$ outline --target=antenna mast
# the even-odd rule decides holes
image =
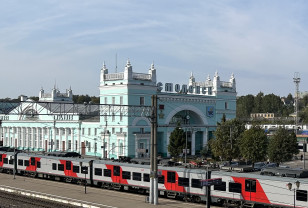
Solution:
[[[300,76],[299,72],[295,72],[294,75],[293,82],[294,82],[296,87],[295,96],[295,101],[294,110],[296,115],[295,116],[295,123],[296,133],[297,133],[298,117],[298,108],[299,94],[299,90]]]

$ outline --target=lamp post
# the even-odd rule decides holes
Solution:
[[[293,189],[294,193],[294,208],[295,208],[296,203],[295,205],[296,197],[296,190],[299,189],[300,185],[300,182],[298,181],[295,182],[296,188],[292,189],[292,183],[289,182],[287,185],[288,188],[291,192]]]

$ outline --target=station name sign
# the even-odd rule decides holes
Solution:
[[[73,120],[73,115],[54,115],[54,120]]]
[[[212,92],[212,88],[210,87],[205,87],[195,86],[195,87],[191,85],[189,86],[185,84],[182,85],[178,84],[169,83],[165,83],[165,85],[162,84],[164,83],[158,82],[157,85],[157,91],[160,92],[164,89],[165,92],[174,92],[174,91],[178,93],[183,93],[183,94],[187,93],[204,94],[211,94]]]
[[[0,116],[0,120],[9,120],[9,116]]]

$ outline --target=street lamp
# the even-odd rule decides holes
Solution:
[[[293,189],[294,193],[294,208],[295,208],[295,203],[296,199],[295,195],[296,197],[296,190],[298,190],[300,186],[300,182],[298,181],[295,182],[296,188],[292,189],[292,183],[289,182],[287,185],[288,188],[291,192]]]
[[[187,134],[187,128],[186,130],[186,135],[185,148],[185,166],[187,162],[187,139],[188,141]],[[188,115],[186,116],[187,124],[190,118],[190,116]]]

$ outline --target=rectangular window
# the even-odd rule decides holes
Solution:
[[[29,160],[24,160],[24,166],[29,166]]]
[[[305,190],[296,190],[296,200],[299,201],[306,201],[307,203],[307,191]]]
[[[196,188],[201,188],[202,187],[201,184],[201,180],[199,179],[191,179],[191,187]]]
[[[116,133],[115,132],[115,128],[112,128],[112,134]]]
[[[229,103],[225,102],[225,109],[228,109],[228,104]]]
[[[116,176],[120,176],[120,166],[114,166],[113,171],[113,175]]]
[[[111,177],[111,170],[109,169],[104,169],[104,176],[107,177]]]
[[[256,192],[256,180],[250,179],[246,179],[245,182],[245,191],[250,192]]]
[[[52,170],[57,170],[57,164],[56,163],[52,163]]]
[[[31,162],[31,166],[35,166],[35,158],[32,157],[30,160]]]
[[[140,97],[140,105],[144,106],[143,105],[145,104],[144,99],[144,97]]]
[[[13,162],[13,159],[10,159],[9,161],[9,165],[10,163],[12,166]]]
[[[131,177],[131,172],[127,171],[122,171],[122,179],[129,179],[130,181]]]
[[[120,121],[123,121],[123,113],[120,113]]]
[[[242,188],[240,183],[229,182],[229,192],[241,193],[242,189]]]
[[[97,128],[95,128],[94,130],[94,134],[96,137],[97,133]]]
[[[88,136],[92,135],[91,134],[91,128],[88,128]]]
[[[115,119],[115,113],[112,113],[112,120],[114,123]]]
[[[58,164],[58,170],[60,171],[64,171],[64,165],[62,164]]]
[[[112,97],[112,103],[114,106],[115,102],[115,97]]]
[[[189,178],[187,178],[179,177],[178,180],[178,185],[180,186],[189,187]]]
[[[115,143],[112,143],[112,148],[111,153],[114,154],[115,154]]]
[[[123,105],[123,96],[120,96],[120,105]]]
[[[79,166],[73,166],[73,172],[75,173],[79,173]]]
[[[41,162],[39,161],[37,161],[37,168],[41,168]]]
[[[85,131],[83,127],[82,129],[82,135],[84,135],[84,131]]]
[[[159,176],[158,177],[158,183],[164,184],[165,179],[163,175]]]
[[[66,170],[71,170],[71,161],[66,161]]]
[[[102,169],[100,168],[95,168],[94,170],[94,174],[98,176],[102,176]]]
[[[214,190],[222,191],[226,191],[226,182],[223,182],[219,185],[214,185]]]
[[[2,154],[0,154],[0,162],[2,162]]]
[[[22,159],[18,159],[18,166],[23,166],[23,160]]]
[[[106,96],[104,99],[104,104],[108,104],[108,100]]]
[[[175,183],[175,172],[169,172],[168,170],[167,175],[167,182],[170,183]]]
[[[143,177],[144,177],[143,180],[145,182],[150,182],[150,175],[145,173],[144,172]]]
[[[141,181],[141,173],[135,172],[133,172],[133,180],[137,181]]]

